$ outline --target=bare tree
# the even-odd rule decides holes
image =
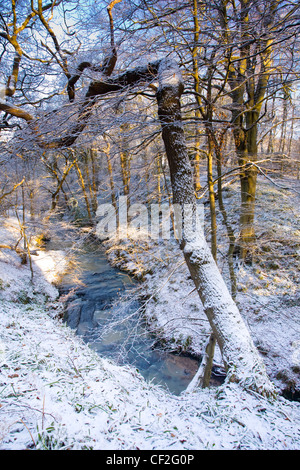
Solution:
[[[48,149],[68,147],[72,150],[73,145],[80,137],[83,130],[89,125],[97,108],[100,98],[107,101],[111,98],[138,89],[144,89],[150,84],[158,83],[156,96],[158,105],[158,114],[171,177],[173,203],[178,205],[183,209],[186,204],[190,207],[192,219],[195,223],[191,226],[188,222],[183,211],[182,216],[184,228],[180,246],[213,332],[219,345],[228,373],[229,380],[238,382],[265,395],[273,394],[273,388],[268,378],[261,358],[251,339],[249,332],[224,282],[202,232],[196,222],[196,201],[194,193],[193,172],[189,159],[182,123],[180,99],[184,89],[181,74],[174,60],[164,58],[112,75],[116,60],[116,50],[114,42],[111,8],[118,2],[112,2],[108,8],[111,31],[111,46],[107,58],[101,66],[96,66],[82,62],[75,75],[68,76],[69,71],[65,53],[59,43],[49,21],[45,19],[42,2],[38,1],[39,9],[32,8],[28,22],[34,18],[39,19],[54,43],[55,62],[62,70],[68,85],[68,109],[72,114],[62,118],[67,122],[56,136],[50,135],[57,132],[54,123],[58,122],[65,108],[58,108],[48,114],[48,121],[53,127],[49,133],[43,127],[47,121],[30,113],[21,105],[17,106],[1,101],[0,110],[28,123],[29,130],[41,149]],[[96,78],[91,77],[81,100],[77,101],[75,86],[81,76],[80,72],[87,69],[100,75]],[[82,183],[81,178],[76,160],[73,161]],[[56,5],[53,1],[51,8]]]
[[[284,2],[277,0],[262,3],[257,0],[241,0],[236,5],[232,2],[220,1],[217,7],[220,23],[222,28],[224,41],[227,45],[225,54],[228,70],[228,81],[232,103],[232,124],[238,161],[241,168],[240,178],[241,186],[240,240],[239,241],[241,257],[245,259],[251,255],[255,238],[254,220],[257,173],[257,167],[248,163],[257,161],[258,147],[258,126],[264,114],[263,107],[268,97],[268,85],[271,77],[280,72],[281,64],[277,65],[278,48],[295,38],[295,26],[291,20],[297,12],[299,5],[292,3],[288,5]]]

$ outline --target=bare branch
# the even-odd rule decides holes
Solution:
[[[31,114],[18,107],[12,106],[8,104],[1,102],[0,103],[0,111],[3,111],[10,114],[15,117],[23,119],[27,121],[32,121],[34,118]]]
[[[75,98],[75,85],[86,68],[90,68],[95,71],[100,72],[105,76],[110,76],[114,69],[117,59],[117,51],[115,46],[114,33],[114,26],[112,12],[113,7],[118,3],[119,3],[123,0],[113,0],[107,8],[107,11],[109,16],[110,26],[111,44],[111,48],[110,52],[108,56],[104,58],[103,64],[99,67],[95,66],[88,62],[82,62],[77,68],[76,73],[73,77],[69,77],[68,84],[67,88],[70,102],[73,102]]]
[[[5,193],[0,196],[0,201],[1,201],[6,197],[13,193],[18,187],[22,185],[25,179],[24,177],[21,182],[20,182],[15,185],[14,186],[11,190]]]

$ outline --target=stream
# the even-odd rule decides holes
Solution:
[[[159,384],[175,395],[179,395],[187,386],[198,369],[199,361],[193,358],[168,352],[154,347],[155,339],[149,332],[144,323],[140,303],[131,295],[137,284],[130,276],[113,267],[108,262],[104,250],[97,244],[90,244],[85,246],[82,252],[76,255],[76,264],[81,268],[75,283],[72,273],[66,274],[61,281],[60,290],[61,294],[67,296],[65,321],[93,349],[101,356],[112,358],[117,363],[121,365],[129,364],[137,369],[145,379],[155,384]]]

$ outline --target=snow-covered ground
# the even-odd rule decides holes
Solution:
[[[279,181],[279,186],[297,187],[297,191],[284,191],[261,176],[257,190],[256,217],[257,246],[252,266],[241,264],[237,259],[235,268],[237,284],[236,302],[256,344],[264,359],[269,376],[280,392],[286,392],[291,396],[300,395],[300,298],[299,294],[300,242],[300,219],[299,215],[300,201],[299,181]],[[154,242],[149,238],[142,237],[140,241],[130,236],[130,229],[126,240],[111,238],[104,242],[110,262],[116,266],[138,276],[144,275],[144,281],[141,287],[143,297],[147,298],[145,305],[145,314],[151,327],[161,338],[167,342],[170,349],[184,350],[196,355],[201,355],[210,330],[209,325],[181,252],[175,240]],[[236,235],[239,227],[238,212],[240,191],[238,182],[225,188],[224,198],[229,220]],[[230,284],[226,254],[228,249],[228,239],[221,215],[218,213],[218,265],[229,288]],[[209,240],[209,209],[205,208],[205,227],[206,235]],[[215,364],[223,364],[218,347],[215,354]]]
[[[74,449],[131,450],[276,449],[300,449],[300,403],[288,401],[281,397],[271,400],[243,390],[236,384],[224,385],[177,396],[172,395],[161,388],[148,383],[133,368],[118,366],[110,360],[100,357],[85,344],[61,320],[62,307],[55,287],[51,284],[65,268],[63,253],[41,253],[33,258],[34,275],[32,283],[29,267],[20,263],[20,258],[11,250],[1,250],[0,255],[0,449]],[[161,246],[154,249],[156,261],[162,262],[160,271],[149,273],[144,284],[148,313],[166,333],[172,329],[174,343],[187,339],[197,349],[195,337],[199,332],[206,336],[205,320],[199,322],[199,304],[177,251],[173,248],[168,252]],[[294,305],[286,306],[282,316],[278,316],[274,295],[270,304],[265,285],[267,273],[258,287],[264,291],[248,303],[249,315],[245,317],[253,334],[267,352],[265,356],[268,368],[272,372],[275,360],[288,362],[286,368],[299,365],[299,338],[295,326]],[[128,268],[153,260],[153,251],[142,248],[138,256],[127,258]],[[13,242],[18,233],[11,225],[1,228],[1,240]],[[184,329],[189,321],[180,319],[176,312],[185,313],[191,320],[195,311],[198,319],[187,333]],[[125,255],[111,246],[108,254],[116,262],[116,252],[124,266]],[[252,286],[249,273],[245,272],[241,282]],[[253,289],[247,286],[238,293],[253,295]],[[290,292],[296,285],[288,278]],[[270,341],[271,354],[266,350]],[[257,272],[256,283],[261,274]],[[173,267],[171,271],[168,258]]]

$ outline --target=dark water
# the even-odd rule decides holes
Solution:
[[[155,339],[150,334],[144,323],[141,305],[135,298],[134,291],[139,286],[130,276],[114,268],[108,263],[104,251],[97,244],[93,245],[88,244],[81,253],[76,256],[76,264],[80,267],[79,282],[74,280],[74,271],[63,277],[60,289],[62,294],[68,294],[66,313],[66,321],[89,345],[93,349],[101,355],[112,358],[120,365],[129,364],[135,367],[147,380],[165,387],[173,394],[180,394],[187,386],[192,379],[199,366],[198,360],[186,356],[173,354],[154,347]]]

